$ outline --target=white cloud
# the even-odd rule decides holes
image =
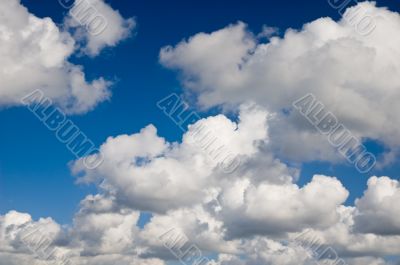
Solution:
[[[156,214],[142,230],[137,227],[139,212],[128,208],[121,208],[116,198],[98,194],[89,196],[82,201],[80,211],[77,213],[72,227],[62,227],[49,218],[35,221],[28,215],[13,211],[0,217],[0,228],[6,232],[0,242],[0,251],[1,263],[10,260],[21,263],[8,263],[25,265],[34,262],[41,265],[44,261],[36,258],[21,240],[24,229],[28,227],[40,227],[42,232],[52,239],[52,246],[66,253],[73,264],[83,265],[94,264],[142,264],[157,265],[175,259],[169,250],[164,246],[160,236],[173,228],[186,237],[187,244],[197,246],[204,254],[219,253],[219,259],[210,263],[223,265],[228,264],[246,265],[269,264],[291,264],[311,265],[315,262],[310,253],[310,249],[306,249],[295,243],[296,233],[289,237],[284,234],[263,236],[264,232],[244,235],[243,231],[248,232],[247,227],[255,226],[254,219],[249,219],[249,213],[258,220],[257,224],[260,229],[263,219],[265,232],[271,224],[277,229],[283,229],[275,226],[279,223],[288,223],[291,219],[295,225],[299,222],[297,230],[304,226],[304,219],[312,228],[312,234],[319,238],[322,248],[332,247],[348,264],[362,264],[367,261],[373,264],[388,264],[381,257],[388,255],[400,255],[398,245],[400,241],[400,236],[386,236],[371,234],[360,234],[353,232],[354,218],[357,208],[340,206],[336,209],[334,196],[340,201],[345,194],[340,193],[340,182],[332,178],[317,175],[312,182],[300,189],[283,183],[273,189],[293,189],[288,192],[283,191],[274,193],[272,188],[261,194],[268,199],[258,198],[256,205],[252,200],[245,201],[248,207],[253,206],[257,208],[257,213],[244,210],[244,214],[237,213],[228,217],[223,212],[230,211],[229,207],[224,201],[219,205],[222,209],[222,213],[209,208],[208,203],[169,211],[165,214]],[[243,225],[234,228],[242,230],[241,236],[236,239],[227,239],[227,228],[233,217]],[[317,222],[323,224],[326,220],[330,225],[318,228]],[[303,208],[296,208],[296,204],[304,203]],[[293,192],[297,198],[285,195]],[[287,196],[287,201],[281,200]],[[275,209],[271,213],[268,209]],[[318,212],[321,216],[316,218]]]
[[[141,259],[138,255],[141,250],[137,242],[138,227],[136,225],[140,213],[125,209],[114,211],[106,207],[99,209],[96,203],[104,205],[101,200],[110,200],[99,195],[90,196],[83,201],[81,211],[76,215],[73,227],[62,227],[49,218],[33,221],[30,215],[12,211],[0,217],[0,228],[6,232],[0,240],[0,264],[25,265],[32,264],[43,265],[51,263],[84,265],[93,264],[102,264],[107,265],[116,264],[137,265],[141,264],[156,265],[165,265],[162,260],[155,258]]]
[[[358,210],[357,214],[355,217],[355,230],[365,233],[370,233],[386,235],[400,235],[400,206],[398,203],[400,199],[400,185],[398,181],[385,177],[373,177],[368,180],[368,189],[365,191],[364,196],[356,201],[356,206]]]
[[[83,42],[84,44],[82,48],[85,53],[91,56],[95,56],[99,54],[103,48],[115,46],[123,40],[131,36],[132,31],[136,25],[136,21],[132,18],[124,19],[118,10],[115,10],[103,0],[83,0],[81,1],[76,1],[72,7],[65,20],[65,25],[68,30],[74,31],[74,36],[79,42]]]
[[[120,254],[127,253],[134,243],[136,234],[138,230],[136,226],[139,216],[139,212],[132,211],[128,209],[118,209],[112,199],[100,195],[92,196],[90,195],[82,201],[80,210],[76,215],[74,219],[74,229],[70,237],[79,242],[80,250],[82,256],[95,256],[105,254]]]
[[[247,257],[245,258],[236,255],[222,254],[218,256],[218,260],[212,264],[219,265],[256,265],[261,264],[272,265],[276,264],[285,265],[310,265],[315,263],[305,249],[288,246],[273,240],[264,238],[257,238],[246,243],[244,247]]]
[[[176,208],[193,205],[202,202],[204,197],[211,192],[218,178],[217,165],[208,154],[205,148],[196,143],[194,135],[200,131],[196,128],[207,128],[207,132],[214,135],[211,139],[217,139],[235,156],[251,156],[258,152],[257,143],[266,139],[267,134],[266,127],[267,113],[263,110],[255,107],[243,107],[238,124],[221,115],[200,120],[184,135],[182,143],[168,143],[156,134],[156,129],[153,125],[149,125],[136,134],[130,135],[122,135],[114,138],[110,138],[99,148],[104,158],[104,162],[94,170],[88,170],[84,167],[83,159],[76,162],[73,168],[75,174],[83,173],[84,177],[79,181],[88,182],[106,181],[101,188],[117,197],[120,202],[139,210],[163,212]]]
[[[344,259],[356,257],[360,258],[365,257],[375,257],[380,258],[391,255],[398,257],[400,254],[398,246],[400,243],[400,236],[387,233],[384,235],[372,233],[361,233],[355,228],[358,209],[355,207],[341,206],[338,210],[341,219],[335,224],[326,229],[319,230],[317,229],[311,229],[310,233],[313,237],[317,238],[321,245],[332,248],[337,252],[340,257]],[[390,226],[387,231],[391,231]],[[383,226],[381,231],[385,229]]]
[[[7,254],[14,254],[12,253],[20,254],[21,256],[30,254],[30,248],[34,248],[32,242],[38,242],[41,238],[45,246],[44,239],[49,239],[49,241],[55,241],[61,232],[61,226],[50,218],[42,218],[37,221],[33,221],[30,215],[13,211],[11,211],[3,216],[0,216],[0,228],[2,232],[0,239],[0,253]]]
[[[400,136],[398,112],[400,95],[398,91],[400,63],[400,40],[397,33],[400,29],[400,17],[398,13],[389,11],[385,8],[377,8],[373,2],[365,2],[346,10],[345,18],[357,8],[362,8],[365,14],[371,15],[376,26],[374,31],[366,36],[359,34],[353,24],[344,19],[336,22],[329,18],[321,18],[304,25],[301,30],[288,29],[282,37],[271,37],[267,43],[262,43],[240,22],[211,33],[200,33],[176,45],[163,48],[160,53],[160,62],[167,67],[179,70],[186,88],[197,96],[200,106],[207,108],[218,105],[231,107],[248,100],[254,101],[274,112],[289,110],[293,101],[311,92],[356,136],[379,140],[392,150],[400,147]],[[335,161],[332,148],[328,145],[309,145],[315,138],[320,142],[318,133],[304,118],[294,111],[282,116],[282,121],[271,128],[271,140],[281,145],[276,151],[283,157],[300,161],[321,160]],[[286,127],[292,128],[285,132]]]
[[[314,227],[325,228],[336,223],[340,217],[336,210],[347,198],[348,192],[337,179],[325,176],[315,176],[311,182],[302,188],[294,183],[297,172],[276,159],[268,151],[269,142],[268,131],[269,121],[274,117],[261,108],[253,105],[245,105],[241,107],[238,124],[221,115],[200,120],[189,127],[189,131],[184,135],[182,143],[166,143],[164,139],[156,135],[156,129],[151,125],[143,129],[138,134],[124,135],[109,139],[99,148],[105,160],[96,170],[87,170],[79,159],[73,167],[74,174],[82,176],[79,181],[101,183],[100,188],[107,194],[112,194],[120,204],[138,210],[172,214],[171,211],[206,203],[215,198],[223,209],[219,209],[218,218],[224,224],[224,237],[233,238],[250,237],[254,235],[277,234],[299,231],[305,228]],[[216,134],[233,154],[241,156],[242,165],[234,173],[226,174],[218,171],[218,165],[214,163],[190,136],[193,129],[201,126]]]
[[[25,7],[21,5],[19,0],[5,0],[0,2],[0,78],[3,82],[0,86],[0,107],[21,105],[21,99],[36,89],[41,89],[44,94],[69,113],[83,113],[93,109],[98,103],[110,98],[109,87],[111,83],[101,78],[91,81],[87,81],[82,67],[69,63],[68,58],[74,53],[74,41],[70,35],[60,30],[50,18],[39,18],[29,12]]]
[[[228,229],[229,236],[240,237],[246,237],[254,235],[275,234],[298,231],[308,227],[329,227],[335,224],[339,219],[339,214],[336,209],[347,199],[348,192],[337,179],[325,176],[320,176],[316,175],[310,183],[301,188],[294,184],[287,183],[282,185],[263,183],[257,186],[252,185],[246,181],[240,181],[240,184],[236,183],[225,189],[221,196],[222,212],[224,222]]]
[[[369,179],[370,186],[363,197],[356,202],[356,207],[343,206],[349,194],[337,178],[319,175],[315,175],[311,181],[303,186],[295,184],[297,171],[289,167],[277,159],[270,152],[271,139],[269,135],[270,122],[274,120],[274,115],[254,105],[241,106],[240,119],[236,124],[222,115],[214,116],[198,121],[226,141],[226,145],[236,153],[242,154],[242,165],[230,175],[217,171],[217,165],[209,162],[204,150],[189,137],[191,129],[196,128],[196,124],[189,126],[189,132],[184,135],[182,143],[169,143],[157,135],[154,126],[148,126],[137,134],[109,138],[100,148],[106,158],[104,164],[94,171],[85,170],[81,181],[100,183],[100,191],[113,200],[102,200],[97,205],[99,212],[116,211],[122,207],[153,212],[154,216],[144,229],[135,233],[136,241],[141,247],[141,258],[151,257],[166,260],[173,259],[171,253],[163,247],[157,236],[174,227],[186,235],[190,243],[196,244],[205,253],[217,253],[230,256],[231,260],[218,262],[237,262],[237,264],[273,264],[279,260],[284,264],[292,264],[300,259],[304,264],[313,264],[309,259],[305,259],[302,250],[286,246],[284,242],[291,239],[286,234],[297,234],[306,229],[310,229],[320,237],[322,243],[335,249],[341,257],[351,264],[368,259],[379,264],[384,261],[378,257],[389,255],[399,255],[398,245],[400,237],[393,234],[393,227],[382,226],[380,231],[368,231],[361,233],[356,229],[360,216],[367,211],[372,211],[370,200],[379,204],[380,200],[370,195],[374,189],[375,178]],[[386,205],[392,204],[397,187],[396,181],[382,178],[382,194],[392,194]],[[249,249],[250,244],[261,244],[253,240],[269,240],[266,251]],[[389,209],[379,206],[385,213],[385,219],[395,221],[392,217],[396,211],[395,206]],[[74,168],[76,174],[82,171],[81,161],[76,161]]]

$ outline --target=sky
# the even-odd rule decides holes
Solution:
[[[348,264],[399,264],[400,210],[396,203],[400,196],[399,171],[400,121],[398,117],[400,58],[400,6],[394,1],[361,2],[349,1],[343,13],[326,1],[197,1],[118,1],[86,0],[106,22],[105,28],[97,35],[58,1],[4,0],[0,3],[0,78],[3,82],[0,86],[0,218],[0,264],[45,264],[51,259],[41,257],[20,240],[26,227],[40,227],[52,241],[51,246],[69,253],[71,264],[176,264],[183,259],[157,237],[173,228],[188,239],[213,264],[257,265],[262,264],[311,264],[315,258],[303,254],[309,250],[292,245],[303,231],[310,231]],[[88,169],[82,157],[71,152],[32,110],[41,101],[34,99],[26,106],[20,100],[38,90],[98,148],[95,155],[102,161],[95,169]],[[377,162],[366,172],[361,172],[338,151],[307,117],[310,107],[303,97],[311,93],[314,105],[318,100],[337,122],[343,124]],[[196,125],[211,130],[212,146],[219,142],[241,162],[231,172],[221,172],[220,161],[197,144],[205,138],[193,136],[199,134]],[[173,119],[175,111],[175,107],[183,102],[189,107],[180,117],[195,113],[198,118],[182,131]],[[366,34],[349,19],[352,15],[371,18],[372,31]],[[357,8],[367,13],[353,15]],[[298,107],[292,102],[303,98]]]

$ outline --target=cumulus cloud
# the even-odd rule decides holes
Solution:
[[[288,241],[293,243],[294,237],[308,228],[320,238],[321,246],[331,247],[349,264],[358,264],[366,260],[378,264],[385,264],[381,257],[400,254],[398,248],[400,237],[395,234],[395,218],[397,210],[395,206],[389,207],[396,198],[397,182],[386,177],[372,177],[364,196],[357,200],[354,207],[343,205],[349,193],[335,177],[315,175],[310,182],[302,186],[295,183],[297,170],[289,167],[270,153],[269,127],[274,115],[257,106],[245,104],[241,109],[237,124],[222,115],[205,118],[190,126],[181,143],[168,143],[156,133],[154,126],[148,126],[138,133],[110,138],[100,148],[105,157],[105,164],[93,171],[85,170],[78,160],[73,167],[75,173],[83,172],[80,181],[98,183],[100,190],[108,199],[97,203],[98,211],[125,208],[135,211],[142,210],[153,212],[153,216],[143,229],[135,232],[136,242],[142,247],[140,258],[175,259],[159,240],[160,235],[173,228],[184,235],[189,243],[196,244],[205,254],[220,253],[221,260],[214,260],[212,264],[274,264],[279,261],[283,264],[312,264],[314,260],[304,255],[304,250],[295,245],[287,245]],[[218,171],[216,164],[210,163],[203,149],[190,138],[190,130],[201,124],[219,133],[233,151],[241,155],[242,163],[237,170],[229,174]],[[389,224],[376,229],[363,223],[370,219],[373,224]],[[374,215],[376,208],[381,210]],[[146,172],[160,172],[150,174]]]
[[[67,113],[83,113],[93,109],[98,103],[110,98],[109,88],[111,83],[103,78],[87,81],[82,67],[68,62],[68,58],[74,53],[75,40],[69,34],[60,30],[50,18],[40,18],[30,13],[25,7],[21,5],[19,0],[5,0],[0,2],[0,58],[1,62],[0,71],[0,77],[2,81],[0,88],[0,107],[21,105],[21,99],[36,89],[41,89],[47,97],[51,98],[55,104],[60,105]]]
[[[398,181],[385,177],[373,177],[368,180],[368,189],[365,191],[364,196],[356,201],[358,212],[355,218],[355,226],[356,230],[365,233],[371,233],[385,235],[400,235],[400,221],[399,217],[400,211],[400,206],[398,202],[400,198],[400,185]]]
[[[316,242],[318,242],[317,246],[323,246],[325,249],[329,247],[335,250],[338,256],[344,259],[358,258],[362,260],[367,257],[380,258],[391,255],[395,256],[399,256],[398,244],[400,244],[400,236],[386,233],[384,235],[371,232],[364,233],[357,230],[357,220],[358,211],[357,207],[345,206],[338,207],[338,212],[340,217],[337,223],[325,229],[310,229],[309,232],[310,238],[314,238]],[[293,237],[289,237],[292,238],[300,237],[298,233]],[[387,229],[390,231],[391,227]]]
[[[139,212],[129,208],[121,207],[115,197],[110,197],[104,194],[88,195],[81,203],[80,211],[76,214],[72,228],[62,227],[49,218],[33,221],[30,215],[13,211],[0,217],[0,228],[4,233],[0,241],[0,252],[1,262],[12,260],[10,264],[29,264],[34,261],[38,264],[45,264],[43,259],[37,258],[21,239],[27,229],[40,228],[41,233],[50,238],[51,246],[64,253],[73,264],[83,265],[92,264],[145,264],[157,265],[176,258],[164,244],[162,236],[173,230],[172,240],[179,238],[184,240],[180,249],[183,253],[190,245],[197,246],[206,257],[214,253],[219,253],[217,260],[210,258],[210,264],[236,264],[240,265],[277,264],[290,265],[294,264],[309,265],[314,263],[318,256],[298,241],[303,232],[276,235],[275,231],[266,237],[263,230],[250,236],[242,234],[237,239],[227,239],[227,229],[231,219],[246,220],[246,214],[227,217],[219,210],[229,208],[223,201],[216,209],[210,206],[209,201],[187,208],[174,209],[165,214],[155,214],[142,230],[137,226]],[[400,255],[398,245],[400,241],[400,236],[368,234],[361,234],[353,231],[354,220],[358,210],[354,207],[331,205],[337,209],[331,210],[327,204],[328,198],[344,196],[340,191],[340,183],[332,177],[316,176],[313,181],[302,188],[296,188],[300,199],[290,197],[294,201],[282,204],[281,198],[285,197],[285,192],[266,195],[277,200],[260,200],[258,205],[265,204],[269,206],[258,208],[258,215],[254,211],[252,215],[259,217],[259,225],[264,221],[267,231],[269,225],[281,222],[286,223],[293,217],[295,221],[308,220],[312,247],[323,249],[331,248],[348,264],[388,264],[381,257],[388,255]],[[324,216],[329,216],[324,210],[334,212],[328,226],[318,226],[312,210],[297,209],[292,204],[302,200],[300,196],[304,196],[303,201],[310,201],[304,207],[310,207]],[[247,232],[247,227],[256,225],[248,222],[234,228]],[[332,260],[324,260],[325,264],[337,264]],[[275,213],[264,210],[275,206]],[[325,186],[325,190],[314,186],[316,185]],[[288,187],[287,184],[281,184],[283,189]],[[293,229],[279,227],[278,229],[292,230]],[[299,230],[304,225],[298,224]],[[339,188],[338,194],[333,192]],[[247,205],[253,205],[250,200]]]
[[[88,196],[82,203],[82,207],[74,220],[74,228],[71,238],[79,242],[82,256],[95,256],[105,254],[122,254],[128,252],[134,242],[138,228],[136,226],[139,216],[139,212],[132,211],[127,209],[112,209],[110,203],[112,204],[112,200],[98,195],[96,196]]]
[[[71,228],[61,226],[49,218],[43,218],[37,221],[32,220],[31,215],[12,211],[0,217],[0,227],[3,232],[0,242],[0,264],[15,264],[22,265],[35,264],[42,265],[51,263],[85,265],[92,264],[99,264],[110,265],[116,263],[130,265],[142,264],[155,265],[165,265],[162,260],[155,258],[142,259],[137,255],[141,251],[137,241],[138,228],[136,224],[140,213],[127,209],[113,210],[109,208],[104,200],[111,200],[100,195],[89,196],[82,201],[81,209],[75,218],[74,224]],[[96,204],[97,202],[103,206],[99,208]]]
[[[99,148],[106,158],[104,164],[94,170],[86,170],[80,160],[76,161],[72,171],[80,175],[80,182],[100,183],[99,188],[103,193],[113,197],[116,204],[128,208],[153,212],[153,218],[138,235],[142,246],[147,246],[143,256],[170,259],[171,254],[163,248],[156,235],[171,228],[179,229],[193,242],[200,246],[204,251],[238,255],[242,252],[249,253],[243,246],[256,238],[272,238],[276,244],[282,244],[288,234],[299,233],[306,229],[311,229],[321,236],[323,244],[335,246],[340,254],[345,258],[366,256],[397,255],[396,245],[399,241],[399,237],[382,235],[376,231],[368,231],[367,235],[356,230],[358,220],[366,208],[363,204],[367,195],[357,201],[356,207],[343,206],[349,193],[335,177],[315,175],[311,181],[303,186],[296,184],[297,170],[288,166],[275,157],[270,151],[271,140],[269,136],[270,122],[274,120],[275,115],[256,105],[246,104],[240,110],[238,123],[233,122],[223,115],[205,118],[190,126],[181,143],[169,143],[156,134],[156,129],[151,125],[132,135],[126,135],[110,138]],[[212,162],[202,148],[196,144],[190,136],[191,130],[200,124],[219,135],[235,154],[241,155],[242,165],[235,171],[229,174],[218,171],[218,165]],[[387,212],[385,216],[390,216],[397,211],[394,207],[392,212]],[[100,203],[113,209],[112,203]],[[385,192],[389,194],[395,193],[386,187]],[[392,188],[397,186],[390,180]],[[371,186],[365,193],[370,194]],[[374,183],[374,178],[370,178],[370,183]]]
[[[42,218],[37,221],[34,221],[29,214],[20,213],[15,211],[11,211],[3,216],[0,216],[0,229],[1,233],[0,242],[0,254],[8,256],[12,256],[12,254],[16,254],[16,258],[20,258],[24,260],[32,260],[32,257],[28,259],[29,254],[31,254],[31,249],[33,249],[37,246],[32,242],[40,242],[44,245],[49,244],[54,241],[56,241],[61,232],[61,226],[50,218]]]
[[[215,251],[220,249],[226,239],[231,243],[230,251],[234,251],[235,239],[251,237],[257,235],[276,235],[299,231],[305,228],[314,227],[325,228],[338,222],[339,216],[337,209],[347,198],[348,192],[336,178],[316,175],[311,182],[302,188],[295,184],[297,170],[292,169],[268,153],[269,138],[268,133],[268,125],[273,116],[260,107],[247,103],[240,110],[238,123],[233,122],[223,115],[219,115],[202,119],[190,126],[181,143],[169,143],[156,134],[156,129],[151,125],[132,135],[126,135],[110,138],[99,148],[105,158],[103,164],[93,170],[87,170],[79,159],[72,168],[74,173],[80,176],[79,182],[100,183],[99,189],[109,196],[113,196],[119,205],[137,210],[148,211],[157,213],[145,228],[145,233],[153,234],[147,238],[155,238],[156,233],[151,231],[167,230],[171,226],[176,226],[201,245],[212,246]],[[218,165],[212,162],[205,151],[193,139],[193,129],[200,125],[212,132],[218,132],[218,136],[235,155],[239,155],[242,161],[241,166],[234,172],[227,174],[218,170]]]
[[[155,127],[150,125],[143,129],[139,133],[131,135],[123,135],[109,139],[100,147],[100,151],[104,157],[104,162],[94,170],[88,170],[84,167],[83,159],[77,161],[73,167],[73,173],[78,174],[83,173],[82,182],[95,182],[106,180],[102,188],[108,192],[116,196],[119,201],[136,209],[147,211],[165,212],[171,209],[193,205],[202,202],[204,197],[212,193],[212,189],[217,181],[219,173],[217,169],[218,164],[214,161],[205,148],[196,143],[194,135],[199,133],[198,128],[207,128],[203,130],[215,135],[210,139],[218,139],[235,156],[241,156],[245,157],[253,155],[258,151],[258,142],[266,139],[266,127],[267,113],[262,109],[255,107],[243,107],[238,123],[233,122],[223,115],[205,118],[190,126],[189,130],[183,137],[182,143],[168,143],[158,135]],[[206,144],[210,145],[218,141],[212,141]]]
[[[242,181],[231,186],[221,195],[222,213],[225,225],[229,228],[229,233],[235,237],[246,237],[254,235],[273,234],[300,231],[305,228],[310,227],[329,227],[335,224],[339,219],[339,215],[336,209],[347,199],[348,192],[339,181],[334,178],[316,175],[310,183],[301,188],[294,184],[288,184],[281,185],[264,183],[257,186],[252,185],[246,181]]]
[[[70,10],[65,20],[65,25],[67,29],[74,32],[74,36],[78,41],[83,43],[82,51],[91,56],[95,56],[99,54],[103,48],[115,46],[123,40],[131,36],[132,30],[136,27],[136,22],[134,18],[124,19],[119,11],[114,9],[103,0],[84,0],[80,1],[75,1]]]
[[[369,138],[381,141],[390,149],[398,149],[400,143],[399,118],[393,113],[398,113],[399,89],[399,73],[400,39],[395,37],[400,29],[400,17],[398,13],[389,11],[385,8],[377,8],[373,2],[363,2],[346,10],[344,18],[336,22],[329,18],[321,18],[306,24],[300,30],[288,29],[282,37],[270,37],[266,43],[261,42],[240,22],[211,33],[200,33],[173,46],[164,47],[160,53],[160,62],[168,68],[179,70],[183,83],[187,90],[197,95],[199,105],[204,108],[216,106],[232,107],[246,100],[252,100],[274,112],[283,113],[281,122],[271,129],[271,138],[283,146],[275,148],[282,156],[300,161],[321,160],[335,161],[330,145],[309,145],[315,137],[319,143],[320,137],[304,118],[291,109],[292,102],[308,93],[312,93],[325,104],[327,111],[331,111],[354,135],[362,139]],[[367,15],[372,17],[375,28],[369,35],[360,34],[355,26],[346,18],[351,17],[361,9],[358,20]],[[292,127],[286,134],[284,128]],[[302,150],[300,155],[297,150]]]

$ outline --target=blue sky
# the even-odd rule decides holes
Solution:
[[[92,58],[75,52],[68,60],[74,64],[83,66],[87,79],[91,80],[101,76],[114,82],[110,99],[100,103],[92,110],[86,113],[68,116],[98,147],[109,137],[136,133],[149,124],[153,124],[157,128],[158,134],[170,142],[181,141],[183,133],[156,105],[159,100],[172,93],[182,94],[186,91],[185,84],[180,77],[179,71],[172,70],[161,64],[159,59],[160,49],[165,46],[174,45],[201,32],[210,33],[241,21],[247,24],[247,30],[256,34],[261,31],[264,25],[278,28],[278,36],[282,37],[287,28],[301,29],[304,24],[322,17],[330,17],[336,21],[341,19],[341,15],[325,1],[196,1],[105,1],[125,18],[134,17],[137,24],[131,36],[113,47],[104,48],[99,55]],[[49,216],[60,224],[72,225],[74,216],[79,209],[79,204],[88,194],[95,194],[99,192],[94,184],[77,184],[69,166],[77,158],[24,106],[3,106],[0,110],[0,121],[2,125],[0,132],[0,216],[12,210],[29,214],[35,219]],[[353,206],[355,198],[360,198],[367,188],[367,181],[372,175],[388,176],[398,181],[400,167],[397,162],[381,169],[375,168],[367,174],[360,173],[349,163],[334,164],[329,161],[308,161],[297,165],[301,170],[300,177],[297,183],[301,186],[310,182],[314,174],[322,174],[337,177],[350,194],[344,204]],[[57,1],[49,1],[45,4],[30,0],[20,1],[30,12],[40,18],[49,17],[61,27],[67,11],[61,7]],[[378,157],[384,152],[385,148],[379,138],[365,142],[367,149]],[[213,106],[207,110],[200,110],[193,103],[192,108],[204,118],[221,112],[221,108]],[[394,12],[400,12],[400,6],[394,1],[377,1],[377,7],[387,7]],[[142,213],[139,223],[142,228],[149,220],[150,213]],[[183,71],[186,64],[175,67]]]

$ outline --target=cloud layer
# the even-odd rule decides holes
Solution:
[[[388,255],[400,255],[398,247],[400,240],[396,201],[398,197],[399,183],[387,177],[371,177],[364,195],[355,201],[355,206],[343,206],[349,194],[338,179],[331,176],[315,175],[310,182],[302,186],[295,184],[297,171],[272,156],[269,152],[268,124],[273,115],[256,105],[241,106],[240,118],[237,123],[222,115],[205,118],[192,125],[180,142],[171,143],[157,135],[156,127],[150,125],[135,134],[109,138],[100,148],[105,158],[104,163],[96,170],[87,170],[82,165],[82,160],[75,161],[73,172],[79,175],[79,181],[98,185],[99,193],[85,197],[71,227],[62,227],[50,219],[32,220],[29,215],[12,211],[0,218],[0,226],[2,233],[0,247],[4,262],[15,255],[19,265],[32,262],[31,252],[22,239],[27,228],[41,227],[41,233],[52,239],[52,245],[61,253],[68,253],[68,259],[75,264],[162,264],[176,258],[163,244],[159,237],[172,229],[186,236],[187,243],[197,246],[206,256],[217,252],[219,256],[209,264],[240,264],[244,265],[267,264],[312,264],[314,259],[309,254],[310,250],[301,246],[300,240],[306,240],[303,235],[306,231],[322,247],[334,249],[338,256],[350,264],[388,264],[382,258]],[[241,157],[243,164],[238,170],[228,174],[220,171],[217,164],[212,164],[204,149],[193,141],[191,130],[200,123],[213,131],[218,131],[221,138],[228,139],[229,145]],[[141,211],[151,212],[154,216],[142,229],[138,225]]]

